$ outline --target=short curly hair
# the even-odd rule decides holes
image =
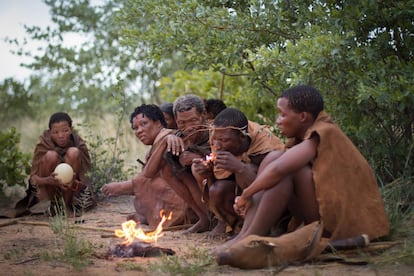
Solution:
[[[49,124],[48,125],[50,130],[52,125],[52,124],[66,121],[68,123],[69,127],[72,127],[72,120],[70,116],[67,113],[63,112],[57,112],[53,114],[52,114],[49,120]]]
[[[238,130],[243,133],[247,133],[248,131],[248,120],[244,113],[237,109],[233,108],[227,108],[223,110],[215,117],[215,118],[213,123],[214,127],[222,128],[231,127],[229,128],[234,128]]]
[[[172,116],[173,117],[174,117],[173,108],[173,103],[171,103],[167,102],[169,103],[164,103],[160,105],[160,108],[163,113],[166,113]]]
[[[196,108],[196,111],[201,114],[205,111],[205,108],[203,100],[199,97],[193,94],[187,94],[177,98],[174,102],[173,106],[173,110],[175,117],[177,114],[177,112],[183,112],[191,110],[192,108]]]
[[[137,115],[142,114],[150,119],[155,122],[160,120],[160,122],[165,129],[167,126],[164,116],[161,110],[157,105],[153,104],[143,104],[135,108],[135,110],[131,113],[130,118],[130,119],[131,126],[132,128],[133,120]]]
[[[211,113],[214,119],[222,110],[223,110],[227,108],[226,104],[221,100],[219,99],[209,99],[205,100],[205,108],[207,113]]]
[[[324,108],[324,104],[323,99],[321,95],[317,89],[311,86],[307,85],[298,85],[300,86],[295,86],[283,91],[280,97],[288,99],[288,107],[297,112],[307,112],[311,113],[315,120],[319,114]]]

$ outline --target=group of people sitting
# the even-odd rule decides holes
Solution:
[[[364,157],[324,110],[323,98],[316,88],[302,84],[283,91],[275,104],[278,115],[276,122],[279,131],[286,139],[282,141],[268,127],[249,120],[241,110],[227,106],[218,99],[204,100],[193,94],[182,95],[172,103],[160,105],[143,104],[135,108],[130,117],[131,127],[136,137],[145,145],[150,146],[141,171],[133,179],[105,184],[101,190],[105,196],[134,195],[135,215],[129,218],[154,226],[159,222],[159,210],[173,211],[173,218],[170,224],[193,224],[185,231],[191,233],[208,232],[210,237],[226,234],[230,236],[224,245],[228,247],[250,235],[266,236],[270,234],[291,232],[316,221],[323,222],[323,236],[332,240],[339,240],[365,234],[372,240],[388,235],[389,224],[375,175]],[[91,164],[84,141],[73,131],[71,118],[65,113],[56,113],[50,118],[49,129],[45,131],[36,147],[30,181],[40,199],[48,198],[52,200],[58,195],[62,196],[70,213],[77,197],[92,187],[85,174]],[[55,166],[63,162],[70,164],[76,173],[72,186],[63,186],[53,173]]]

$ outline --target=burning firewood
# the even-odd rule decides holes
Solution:
[[[118,244],[114,246],[109,250],[108,254],[109,256],[125,258],[136,257],[155,257],[163,255],[175,255],[175,253],[172,249],[153,246],[151,244],[140,242],[134,242],[128,245],[122,244]]]
[[[137,225],[135,221],[131,220],[122,223],[122,229],[116,229],[114,233],[116,237],[124,239],[122,243],[114,246],[109,250],[108,255],[116,257],[153,257],[163,255],[174,255],[175,253],[172,249],[164,248],[159,247],[150,245],[153,243],[156,243],[159,238],[163,236],[163,225],[166,220],[170,220],[172,217],[172,212],[167,216],[165,215],[163,209],[160,212],[161,221],[153,232],[144,232],[141,227],[136,228]],[[140,241],[133,241],[137,239]]]

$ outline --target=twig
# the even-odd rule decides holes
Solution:
[[[396,245],[402,243],[398,241],[390,241],[388,242],[374,242],[364,247],[362,247],[355,249],[339,250],[335,252],[335,254],[342,255],[350,255],[360,253],[361,251],[367,253],[371,253],[383,250],[386,250]]]
[[[41,226],[49,226],[49,223],[45,222],[37,221],[19,221],[20,224],[34,225]]]
[[[385,250],[390,248],[396,245],[402,243],[398,241],[390,241],[388,242],[376,242],[372,243],[367,246],[363,248],[360,249],[364,251],[365,252],[373,252],[381,250]],[[356,249],[355,251],[357,251]]]
[[[85,230],[100,231],[105,232],[109,232],[113,233],[114,231],[113,229],[101,228],[93,227],[89,226],[71,225],[70,226],[70,227],[77,228]],[[45,222],[33,221],[19,221],[19,223],[24,224],[42,226],[49,226],[49,223]]]
[[[221,78],[219,88],[219,99],[222,100],[223,100],[224,83],[225,78],[225,74],[223,73],[221,73]]]
[[[99,231],[113,233],[114,231],[113,229],[103,228],[94,227],[88,226],[73,226],[73,227],[85,230]]]
[[[40,259],[39,257],[33,257],[31,258],[25,259],[12,263],[15,265],[27,263],[33,261]]]
[[[3,227],[16,224],[18,223],[18,220],[12,220],[2,223],[0,223],[0,227]]]
[[[183,224],[185,225],[181,225],[171,226],[163,228],[163,231],[172,231],[186,229],[192,226],[192,224]]]
[[[117,237],[113,234],[101,234],[101,238],[115,238]]]
[[[114,229],[103,228],[88,226],[74,225],[70,225],[70,227],[86,230],[97,231],[112,233],[114,233]],[[184,224],[186,225],[181,225],[166,227],[162,230],[165,231],[171,231],[184,229],[188,228],[193,225],[191,224]],[[49,228],[49,223],[47,222],[33,221],[18,221],[19,223],[24,224],[42,226],[48,226]]]

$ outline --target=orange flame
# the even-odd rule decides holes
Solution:
[[[216,159],[216,154],[217,153],[213,152],[208,155],[206,155],[205,160],[207,166],[210,163],[214,163]]]
[[[172,216],[172,212],[171,211],[167,218],[164,213],[164,210],[161,210],[160,213],[161,220],[155,230],[151,232],[145,233],[142,228],[135,229],[137,224],[134,220],[129,220],[121,224],[123,230],[117,229],[115,231],[115,237],[122,238],[126,239],[121,244],[127,245],[131,244],[135,238],[147,243],[157,242],[158,238],[163,236],[163,229],[162,225],[164,224],[166,220],[171,220]]]

